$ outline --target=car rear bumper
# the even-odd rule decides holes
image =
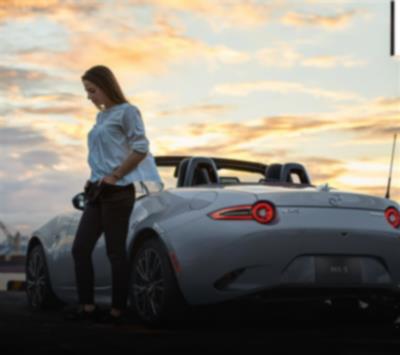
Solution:
[[[270,233],[259,232],[243,235],[217,247],[211,248],[205,253],[196,253],[196,257],[178,255],[182,271],[177,275],[183,294],[189,304],[216,303],[279,287],[304,288],[327,288],[331,290],[352,289],[358,290],[373,289],[384,289],[393,292],[400,291],[400,240],[391,236],[382,235],[374,231],[347,230],[345,237],[340,230],[314,229],[276,230]]]

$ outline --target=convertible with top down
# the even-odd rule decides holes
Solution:
[[[144,323],[155,324],[177,317],[189,306],[216,304],[238,299],[255,298],[266,301],[283,297],[296,299],[306,297],[323,300],[343,297],[361,299],[367,302],[381,298],[397,304],[400,294],[400,223],[399,204],[387,198],[333,189],[327,185],[314,186],[304,166],[298,163],[267,164],[222,158],[177,156],[160,156],[155,159],[165,181],[175,185],[153,190],[142,181],[143,193],[137,197],[130,219],[127,246],[130,263],[130,285],[129,304]],[[56,216],[32,234],[27,250],[26,275],[26,291],[31,308],[42,309],[55,304],[78,302],[71,249],[85,201],[84,193],[79,193],[72,199],[77,211]],[[95,299],[97,303],[109,303],[111,298],[111,271],[105,248],[104,238],[100,238],[92,255],[95,273]],[[165,176],[164,170],[171,172]]]

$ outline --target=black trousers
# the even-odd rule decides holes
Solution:
[[[72,250],[75,266],[75,275],[79,300],[81,304],[94,304],[94,272],[92,260],[92,253],[96,243],[102,233],[104,232],[106,245],[107,255],[111,263],[112,279],[112,307],[120,309],[126,308],[129,289],[129,269],[126,247],[126,242],[130,215],[134,206],[135,198],[135,188],[133,184],[122,186],[101,183],[100,188],[101,190],[95,200],[87,202],[79,224],[73,245]],[[90,185],[95,188],[99,185]]]

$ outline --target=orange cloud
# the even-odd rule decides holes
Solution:
[[[157,149],[153,151],[157,151],[157,155],[174,155],[205,156],[247,160],[252,161],[256,161],[265,163],[276,162],[289,156],[289,151],[286,149],[279,149],[281,148],[272,149],[267,152],[259,152],[241,147],[240,144],[236,145],[227,145],[226,141],[223,140],[205,144],[201,144],[190,146],[185,145],[179,146],[174,146],[165,141],[161,143],[158,139],[156,143]]]
[[[397,109],[397,110],[400,114],[400,97],[381,97],[374,100],[373,103],[381,107]]]
[[[262,49],[256,52],[255,57],[262,65],[285,68],[290,68],[297,65],[308,66],[319,68],[331,68],[340,66],[345,67],[358,67],[366,65],[366,61],[364,60],[354,59],[351,55],[345,56],[335,56],[329,55],[309,57],[308,58],[291,46],[285,43],[279,43],[274,46],[275,47]]]
[[[45,62],[48,67],[69,69],[78,75],[85,70],[100,61],[104,64],[116,69],[118,77],[126,78],[126,81],[138,80],[141,75],[150,74],[160,74],[167,73],[171,65],[201,60],[212,65],[217,63],[228,64],[237,64],[250,60],[249,54],[220,45],[210,46],[203,42],[186,36],[177,29],[163,25],[154,29],[139,32],[133,31],[124,33],[122,39],[117,41],[110,34],[108,30],[99,30],[94,41],[94,36],[92,32],[78,30],[71,35],[70,48],[67,52],[39,52],[35,51],[20,53],[17,57],[22,61],[35,65]]]
[[[332,4],[331,0],[302,0],[306,3],[316,4],[323,5],[329,4],[330,5]],[[353,0],[335,0],[335,4],[354,4],[355,1]],[[367,2],[366,0],[365,2]]]
[[[229,111],[233,109],[233,106],[216,104],[204,104],[202,105],[196,105],[169,110],[165,110],[158,113],[158,115],[163,116],[186,115],[211,115],[209,116],[215,115],[219,115],[224,114]]]
[[[129,21],[123,15],[120,22],[110,18],[106,12],[108,5],[97,3],[92,9],[88,4],[68,3],[54,4],[45,7],[43,2],[43,11],[47,11],[48,18],[64,28],[70,34],[65,47],[69,49],[60,51],[24,50],[17,54],[17,60],[36,66],[40,66],[45,62],[47,68],[59,71],[60,67],[78,74],[95,64],[94,61],[99,60],[104,64],[114,68],[118,68],[117,72],[128,81],[144,74],[159,74],[166,73],[171,65],[198,60],[205,61],[208,65],[223,64],[239,64],[250,60],[249,54],[223,45],[209,45],[197,39],[190,38],[184,34],[185,29],[176,24],[175,17],[157,10],[163,8],[194,12],[202,14],[205,10],[208,19],[210,14],[217,14],[214,8],[221,8],[220,12],[226,17],[233,16],[234,21],[240,23],[237,18],[240,14],[243,19],[249,19],[249,9],[255,8],[254,13],[260,16],[259,5],[250,3],[233,5],[229,3],[216,5],[213,1],[186,2],[174,1],[150,1],[131,1],[133,9],[145,6],[153,6],[155,14],[153,20],[145,29],[138,25],[133,10]],[[35,10],[26,5],[23,12],[35,16]],[[122,4],[117,4],[112,9],[124,10]],[[88,16],[88,10],[96,12],[96,16]],[[102,26],[101,21],[107,21],[107,27]],[[12,7],[10,14],[17,10]]]
[[[267,91],[284,94],[289,93],[299,93],[308,94],[315,97],[322,97],[336,101],[345,100],[360,100],[361,98],[357,93],[345,91],[333,91],[322,89],[321,88],[308,86],[298,82],[278,81],[256,81],[252,82],[244,82],[220,84],[213,88],[214,93],[222,95],[235,96],[246,96],[253,92]]]
[[[336,184],[339,186],[343,186],[347,189],[364,193],[370,193],[374,195],[383,197],[386,191],[388,178],[389,166],[389,159],[366,157],[364,158],[356,159],[346,162],[346,172],[336,179]],[[394,172],[392,183],[392,198],[400,192],[396,186],[399,186],[396,174]]]
[[[400,133],[400,97],[378,97],[371,100],[365,100],[359,104],[340,106],[338,111],[326,116],[332,118],[337,117],[341,117],[340,129],[356,133],[355,140],[353,143],[362,144],[382,143],[392,139],[394,133]]]
[[[280,141],[282,136],[289,137],[308,133],[319,132],[335,124],[335,122],[321,120],[317,118],[288,116],[278,116],[274,117],[267,117],[242,123],[224,122],[226,123],[211,122],[192,124],[177,128],[164,129],[161,137],[155,134],[154,145],[156,147],[155,151],[159,154],[186,154],[186,152],[197,152],[203,154],[217,154],[225,156],[236,156],[247,157],[256,156],[265,157],[270,153],[272,157],[278,154],[285,157],[290,148],[289,146],[282,148],[281,145],[277,145],[266,153],[265,150],[260,151],[260,147],[264,145],[263,141],[267,139]],[[185,132],[184,136],[181,132]]]
[[[294,26],[299,27],[318,27],[335,30],[340,29],[347,27],[352,19],[358,12],[354,10],[353,11],[349,11],[339,14],[330,16],[326,16],[310,14],[290,12],[282,18],[282,23],[286,25]]]
[[[244,120],[240,122],[215,122],[211,120],[198,124],[189,124],[183,127],[164,130],[162,135],[154,134],[154,145],[156,154],[172,154],[207,155],[256,160],[266,163],[282,161],[297,161],[304,164],[308,167],[314,183],[319,184],[329,182],[339,188],[350,190],[355,186],[365,193],[374,185],[364,179],[354,180],[355,176],[372,176],[371,171],[378,177],[386,176],[387,164],[380,164],[377,157],[370,157],[366,160],[361,160],[359,164],[351,164],[345,159],[341,160],[312,155],[304,155],[299,148],[304,143],[315,138],[319,142],[321,137],[325,134],[351,134],[351,140],[334,142],[330,146],[341,151],[348,148],[350,152],[355,146],[376,144],[378,148],[386,144],[389,155],[394,131],[400,132],[400,117],[393,119],[385,117],[387,108],[398,104],[398,98],[385,98],[381,97],[363,103],[365,107],[369,106],[382,109],[374,114],[368,114],[368,110],[361,116],[349,116],[344,112],[310,116],[270,116],[254,120]],[[383,189],[382,181],[376,180],[379,189]],[[365,168],[370,166],[371,172],[367,173]],[[268,151],[260,147],[269,146]],[[356,162],[358,158],[356,156],[351,159]],[[290,137],[297,137],[291,141]]]
[[[249,154],[257,154],[257,147],[264,144],[265,140],[280,142],[282,137],[300,137],[304,135],[311,137],[331,132],[341,134],[352,133],[352,141],[332,143],[335,146],[346,145],[350,147],[360,144],[385,144],[391,141],[394,132],[400,132],[400,116],[392,117],[387,115],[387,108],[397,104],[398,98],[377,98],[373,100],[363,102],[364,108],[370,106],[375,108],[375,112],[366,111],[361,115],[350,115],[348,111],[326,113],[322,115],[305,116],[297,115],[267,116],[263,118],[252,120],[244,119],[240,122],[219,122],[212,119],[214,115],[206,110],[200,111],[205,116],[210,115],[203,123],[188,124],[184,127],[165,129],[159,135],[157,128],[153,132],[157,148],[161,151],[172,151],[177,152],[181,150],[206,151],[216,151],[224,153],[234,153],[234,150],[251,152]],[[157,116],[186,113],[191,114],[196,113],[196,106],[174,111],[161,111]],[[289,146],[285,149],[295,149],[295,146]],[[183,130],[186,135],[181,135]],[[276,147],[280,148],[279,143]]]
[[[367,64],[365,60],[361,60],[353,59],[352,56],[317,56],[315,57],[307,58],[302,61],[302,66],[307,66],[323,68],[330,68],[339,66],[348,67],[357,67],[364,66]]]
[[[182,11],[189,12],[200,17],[209,22],[214,29],[221,29],[233,27],[236,28],[247,28],[264,25],[269,18],[272,9],[280,5],[279,3],[271,4],[264,4],[251,0],[233,2],[229,0],[221,0],[217,1],[211,0],[134,0],[130,3],[138,5],[151,5],[156,9]]]
[[[371,139],[377,140],[381,140],[385,141],[393,136],[394,133],[400,133],[400,124],[399,119],[395,120],[391,120],[385,119],[382,121],[378,121],[376,117],[371,118],[360,121],[354,123],[349,129],[351,131],[357,133],[358,139],[356,140],[368,142],[372,143]]]
[[[235,145],[231,145],[226,141],[221,141],[211,144],[200,144],[189,147],[174,148],[169,145],[165,145],[158,150],[158,155],[184,155],[220,157],[240,159],[269,164],[274,163],[297,162],[303,164],[308,172],[312,182],[316,186],[327,183],[334,188],[345,191],[366,194],[383,197],[386,190],[387,169],[387,165],[383,164],[379,164],[372,158],[367,161],[360,161],[360,165],[349,164],[344,158],[343,160],[328,158],[323,158],[320,156],[310,156],[304,157],[289,149],[275,148],[274,147],[264,152],[260,152],[253,149],[243,149],[239,144]],[[395,187],[399,184],[392,184],[391,199],[400,200],[400,190]],[[250,179],[242,177],[244,181],[250,181]],[[366,168],[370,167],[369,172],[366,172]],[[240,126],[235,129],[240,130]]]
[[[262,64],[268,66],[274,66],[286,68],[292,67],[298,64],[302,59],[303,55],[287,44],[281,43],[272,48],[266,48],[258,51],[255,55],[256,59]]]
[[[8,8],[9,10],[16,9],[44,9],[52,7],[59,4],[59,0],[5,0],[1,0],[0,3],[0,8]]]
[[[0,20],[16,19],[17,18],[23,19],[35,17],[39,15],[52,15],[62,13],[68,13],[72,14],[81,13],[89,14],[97,10],[101,4],[95,0],[85,0],[84,2],[76,1],[77,2],[58,0],[0,0]]]
[[[364,100],[359,103],[348,104],[346,105],[343,104],[337,105],[337,111],[331,115],[342,116],[340,117],[346,116],[352,119],[358,119],[361,117],[372,119],[376,119],[377,123],[388,120],[400,120],[400,97],[378,97],[371,100]]]
[[[131,8],[138,9],[145,7],[150,7],[152,11],[160,13],[182,12],[186,12],[199,17],[210,23],[214,29],[235,28],[241,28],[241,29],[264,25],[269,18],[272,10],[280,6],[282,1],[275,2],[274,4],[261,4],[255,0],[238,1],[222,0],[218,1],[208,0],[129,0],[123,3],[107,3],[94,0],[87,0],[83,2],[77,1],[43,0],[26,0],[22,1],[2,0],[0,3],[0,19],[14,18],[24,18],[36,16],[38,14],[53,15],[76,15],[80,13],[89,14],[100,11],[104,9],[114,10],[126,6]]]
[[[306,168],[308,172],[313,183],[317,185],[337,180],[342,175],[347,172],[346,166],[345,162],[337,159],[326,158],[322,158],[318,156],[312,156],[308,157],[301,157],[297,158]]]

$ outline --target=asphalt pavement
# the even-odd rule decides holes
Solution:
[[[186,321],[173,326],[153,328],[144,325],[136,319],[134,314],[128,313],[128,323],[120,326],[64,321],[61,310],[56,310],[37,312],[30,310],[26,302],[26,297],[24,291],[2,291],[0,295],[0,354],[13,354],[75,354],[96,351],[102,353],[117,354],[122,352],[132,354],[175,353],[194,354],[238,352],[246,354],[295,354],[300,353],[361,355],[378,354],[400,354],[400,330],[391,322],[385,320],[361,317],[359,312],[353,313],[345,309],[341,311],[331,309],[325,305],[313,306],[307,304],[295,305],[274,304],[270,305],[230,305],[223,307],[211,307],[194,309]]]

